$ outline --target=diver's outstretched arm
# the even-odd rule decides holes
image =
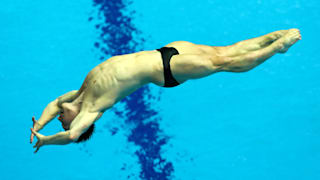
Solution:
[[[42,114],[39,120],[37,122],[34,117],[32,118],[33,122],[33,128],[36,132],[37,131],[41,130],[44,126],[58,115],[61,110],[61,105],[62,103],[71,101],[77,97],[77,90],[73,90],[75,91],[71,91],[59,97],[53,101],[49,103],[42,113]],[[33,141],[34,135],[31,132],[30,143],[34,142]]]
[[[33,147],[36,148],[35,152],[33,153],[36,153],[39,149],[41,147],[44,145],[55,144],[61,144],[59,145],[67,144],[73,141],[70,138],[70,131],[60,132],[56,134],[51,136],[45,136],[37,132],[33,129],[31,127],[32,134],[33,134],[37,137],[38,141],[37,142]]]

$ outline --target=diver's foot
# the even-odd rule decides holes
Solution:
[[[275,40],[276,40],[282,37],[290,31],[288,30],[278,30],[280,31],[276,31],[272,34],[272,38]]]
[[[301,35],[299,30],[297,29],[290,29],[283,37],[279,39],[280,47],[278,51],[279,53],[283,53],[287,52],[288,49],[299,40],[301,40]]]
[[[266,47],[272,44],[276,41],[281,38],[287,34],[289,30],[280,30],[278,31],[272,32],[264,36],[262,37],[264,38],[258,38],[263,40],[259,42],[258,43],[261,49],[262,48]],[[256,50],[258,49],[254,49],[252,50]]]

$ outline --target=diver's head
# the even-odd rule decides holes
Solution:
[[[62,109],[58,118],[61,121],[63,129],[66,131],[70,129],[70,126],[75,117],[79,114],[80,110],[81,109],[77,106],[76,106],[71,103],[62,103],[61,105]],[[77,143],[88,140],[91,136],[94,130],[94,124],[92,124],[88,129],[88,130],[81,135],[76,142]]]
[[[71,103],[62,103],[61,108],[62,106],[62,109],[58,118],[61,122],[64,129],[65,130],[69,130],[70,128],[70,126],[75,117],[77,116],[79,112],[79,108],[78,108]]]

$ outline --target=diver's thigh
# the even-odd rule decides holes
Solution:
[[[195,79],[205,77],[213,73],[217,72],[217,67],[214,66],[212,60],[212,56],[205,54],[180,54],[182,55],[178,55],[172,56],[170,63],[171,70],[173,75],[179,83],[190,79]]]
[[[175,41],[169,44],[165,45],[165,47],[173,47],[178,51],[180,55],[187,54],[200,54],[205,53],[202,47],[196,44],[186,41]]]

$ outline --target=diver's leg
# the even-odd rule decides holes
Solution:
[[[236,56],[247,53],[251,51],[255,51],[263,48],[271,44],[278,39],[285,35],[288,31],[289,30],[282,30],[278,31],[272,32],[271,33],[258,37],[251,39],[241,41],[229,46],[221,47],[221,55],[228,56]]]
[[[285,35],[264,48],[259,49],[255,51],[250,51],[246,53],[234,56],[234,55],[229,56],[218,53],[208,53],[208,52],[201,54],[181,54],[172,56],[170,63],[171,71],[173,76],[180,84],[190,79],[196,79],[205,77],[217,72],[225,71],[234,72],[244,72],[249,70],[260,64],[275,54],[283,51],[288,48],[298,40],[300,39],[300,35],[298,29],[292,29]],[[163,71],[162,67],[161,70],[157,71],[154,76],[157,77],[152,82],[157,85],[161,86],[164,84]]]
[[[241,55],[228,57],[225,58],[223,69],[224,71],[235,72],[244,72],[249,70],[264,62],[266,60],[271,57],[275,54],[280,52],[281,53],[287,51],[289,47],[290,47],[299,40],[302,38],[298,29],[291,29],[282,37],[278,39],[268,46],[258,50],[249,52]]]

